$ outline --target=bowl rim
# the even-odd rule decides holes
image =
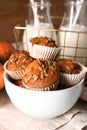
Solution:
[[[24,87],[21,87],[16,85],[10,81],[10,76],[6,73],[8,72],[4,72],[4,81],[6,79],[9,83],[20,89],[24,90],[28,90],[29,92],[42,93],[49,93],[60,92],[70,90],[77,87],[83,82],[84,82],[84,78],[81,79],[79,83],[75,85],[68,88],[58,90],[48,91],[40,91],[28,89]],[[5,85],[5,87],[6,87],[6,86]],[[83,86],[82,85],[82,87],[83,87]]]

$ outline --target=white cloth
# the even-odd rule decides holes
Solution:
[[[0,93],[0,130],[80,130],[85,126],[87,125],[87,103],[83,101],[84,102],[78,103],[76,103],[76,104],[73,108],[63,115],[58,117],[54,119],[48,120],[40,120],[34,119],[28,116],[16,108],[11,102],[6,94],[6,92],[1,90]],[[85,103],[83,104],[80,103]]]

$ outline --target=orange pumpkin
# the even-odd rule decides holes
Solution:
[[[4,70],[3,65],[4,64],[0,63],[0,91],[3,87],[4,89]]]
[[[6,61],[15,50],[16,49],[12,46],[13,45],[7,42],[0,42],[0,61],[3,63]]]

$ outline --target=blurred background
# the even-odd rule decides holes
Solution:
[[[0,3],[0,41],[3,41],[14,42],[15,40],[13,33],[13,27],[21,21],[27,18],[28,13],[27,2],[28,4],[29,0],[1,0]],[[53,23],[55,27],[55,28],[59,28],[58,27],[60,24],[60,20],[59,21],[57,17],[61,17],[60,18],[63,16],[64,10],[64,4],[65,0],[51,0],[52,5],[51,8],[51,15]]]

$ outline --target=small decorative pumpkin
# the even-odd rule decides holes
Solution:
[[[0,63],[0,91],[3,87],[4,89],[4,70],[3,65],[4,64]]]
[[[4,69],[3,65],[5,62],[15,50],[15,49],[12,44],[11,44],[7,42],[0,42],[0,90],[4,88]]]
[[[0,42],[0,60],[3,64],[15,50],[16,49],[12,46],[13,45],[7,42]]]

